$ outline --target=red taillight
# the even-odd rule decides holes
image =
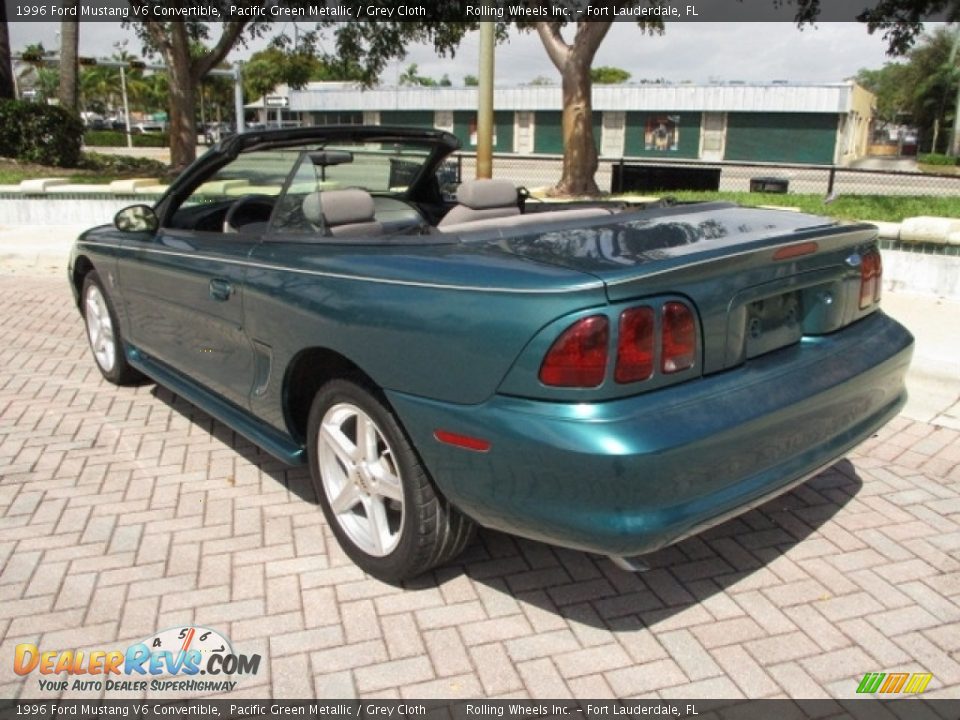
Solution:
[[[565,330],[550,348],[540,368],[539,377],[544,385],[569,387],[595,387],[602,384],[606,373],[609,333],[609,324],[607,318],[601,314],[581,319]]]
[[[882,263],[879,251],[873,250],[863,254],[860,268],[861,272],[860,299],[859,306],[861,310],[880,300],[882,283]]]
[[[694,366],[696,347],[695,324],[692,312],[685,304],[677,302],[668,302],[663,305],[662,312],[662,347],[660,369],[665,374],[677,373]]]
[[[818,242],[809,241],[811,242],[800,243],[786,246],[779,249],[773,254],[773,261],[780,261],[795,258],[814,253],[818,250]]]
[[[615,373],[615,378],[618,383],[626,383],[645,380],[653,376],[654,362],[655,317],[653,308],[643,306],[629,309],[623,312],[620,317],[619,337]]]

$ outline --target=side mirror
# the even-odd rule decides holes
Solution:
[[[114,218],[114,226],[119,230],[125,232],[153,232],[157,230],[159,226],[159,221],[154,210],[150,206],[140,204],[127,207],[119,211]]]

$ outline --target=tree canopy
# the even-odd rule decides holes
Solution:
[[[590,74],[592,82],[598,84],[620,84],[628,82],[631,77],[631,73],[623,69],[609,66],[600,66],[591,69]]]
[[[318,49],[316,32],[299,36],[297,42],[293,42],[285,35],[277,36],[266,49],[254,53],[244,67],[243,80],[245,96],[251,99],[259,98],[269,93],[278,85],[285,84],[294,89],[301,89],[310,81],[362,81],[364,77],[363,69],[355,62],[349,62],[322,52]]]
[[[428,76],[419,75],[419,68],[417,64],[410,64],[398,78],[399,85],[404,86],[441,87],[448,87],[453,84],[446,73],[438,80]]]
[[[960,29],[938,27],[932,33],[920,36],[915,46],[906,53],[905,60],[887,63],[880,69],[861,69],[857,76],[857,81],[877,96],[877,117],[883,124],[910,124],[918,127],[924,146],[935,152],[944,149],[943,142],[947,135],[946,130],[952,122],[956,112],[956,96],[960,73],[955,57],[951,59]]]
[[[186,22],[130,21],[149,49],[162,57],[170,70],[171,156],[174,167],[182,167],[194,157],[196,137],[194,113],[199,85],[210,70],[220,64],[235,45],[269,32],[270,22],[244,19],[224,22]],[[565,170],[558,188],[561,192],[594,192],[593,176],[596,166],[590,116],[591,72],[593,59],[610,26],[610,22],[584,21],[565,23],[532,20],[512,23],[522,30],[536,31],[560,75],[564,99]],[[405,57],[407,46],[418,43],[430,44],[441,57],[453,54],[466,33],[477,28],[477,23],[463,23],[461,3],[457,0],[434,0],[429,19],[416,23],[397,20],[362,19],[342,24],[332,19],[315,24],[317,34],[330,33],[333,41],[328,55],[344,65],[335,67],[334,77],[345,76],[373,86],[388,63]],[[881,0],[858,17],[873,32],[883,32],[892,53],[904,53],[916,40],[921,27],[917,22],[931,13],[945,12],[950,20],[960,20],[960,0]],[[280,48],[286,67],[288,85],[308,81],[316,69],[294,50]],[[795,0],[797,23],[815,22],[820,13],[822,0]],[[237,0],[245,10],[264,10],[271,0]],[[628,0],[579,0],[578,5],[624,6]],[[146,11],[163,0],[128,0],[131,5]],[[658,22],[640,22],[640,30],[660,32],[664,27]],[[509,22],[497,22],[498,37],[505,38]],[[199,55],[190,53],[191,42],[202,42],[204,49]],[[542,0],[522,0],[526,5],[540,7]],[[619,77],[601,73],[598,78]],[[267,14],[250,12],[245,17]],[[0,67],[4,55],[0,47]]]
[[[856,76],[856,82],[874,94],[877,98],[876,119],[883,125],[903,123],[911,112],[911,89],[908,85],[908,78],[912,76],[912,70],[907,64],[900,62],[889,62],[879,69],[860,69]]]

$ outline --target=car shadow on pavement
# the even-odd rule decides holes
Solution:
[[[317,506],[320,513],[318,502],[307,466],[290,466],[275,458],[231,428],[167,388],[155,384],[150,393],[157,399],[195,426],[204,429],[214,439],[224,444],[224,452],[235,453],[298,497]],[[317,516],[322,522],[322,515]]]
[[[603,556],[556,547],[485,528],[456,561],[402,584],[403,589],[414,591],[452,586],[469,577],[487,605],[501,608],[504,615],[516,611],[518,601],[540,616],[538,629],[548,628],[553,623],[565,621],[599,631],[634,631],[655,625],[660,629],[710,621],[714,616],[742,615],[726,591],[752,594],[751,603],[770,603],[757,590],[782,586],[810,577],[795,561],[826,563],[818,557],[835,551],[837,537],[846,533],[841,527],[822,534],[821,530],[859,492],[863,483],[851,461],[843,459],[793,490],[739,516],[674,545],[643,557],[650,569],[639,574],[625,571]],[[287,466],[208,414],[164,387],[154,386],[152,394],[191,423],[203,429],[224,445],[223,452],[235,453],[302,500],[318,505],[308,468]],[[325,522],[318,506],[317,522]]]
[[[819,531],[859,492],[863,483],[850,460],[843,459],[797,488],[746,513],[644,558],[650,569],[637,574],[620,569],[609,558],[561,548],[485,530],[457,563],[405,585],[410,588],[441,586],[462,572],[485,587],[575,624],[600,630],[627,631],[658,625],[658,629],[668,629],[743,614],[726,591],[731,590],[755,605],[771,605],[759,589],[780,587],[810,577],[795,561],[827,563],[818,557],[835,551],[838,537],[847,533],[838,527],[824,534]],[[837,572],[827,565],[822,572]]]

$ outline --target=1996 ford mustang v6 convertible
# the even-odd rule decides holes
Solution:
[[[445,158],[459,146],[455,137],[440,131],[379,127],[328,127],[251,133],[224,140],[183,173],[154,207],[133,206],[77,239],[68,272],[97,365],[106,379],[120,385],[148,375],[290,464],[309,463],[323,512],[346,553],[367,572],[388,582],[408,578],[457,556],[478,524],[554,544],[608,555],[624,567],[641,567],[640,557],[785,492],[843,455],[894,416],[905,401],[904,379],[912,351],[912,335],[880,311],[881,263],[873,225],[834,223],[814,216],[718,203],[637,208],[611,203],[537,204],[502,179],[463,182],[452,197],[441,185]]]

